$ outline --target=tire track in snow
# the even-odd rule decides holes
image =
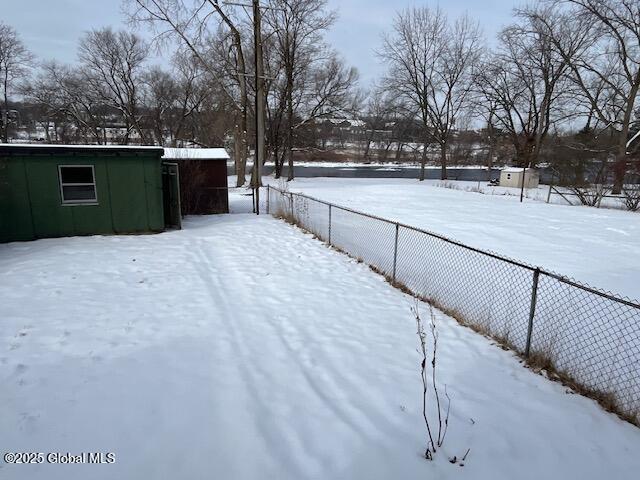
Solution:
[[[328,338],[325,332],[311,331],[303,321],[296,322],[282,316],[264,315],[259,318],[259,331],[243,326],[239,328],[233,318],[222,315],[223,321],[232,341],[232,351],[237,354],[240,361],[234,363],[251,398],[264,398],[264,392],[280,384],[284,373],[288,379],[299,378],[296,386],[306,404],[305,395],[311,394],[311,398],[317,400],[322,408],[346,427],[360,441],[373,438],[384,439],[390,430],[397,430],[400,424],[389,419],[389,411],[368,403],[365,410],[354,403],[352,398],[332,398],[325,392],[361,392],[367,389],[363,385],[341,372],[345,369],[324,355],[326,362],[322,362],[322,378],[317,378],[309,364],[287,337],[287,330],[304,339],[314,339],[314,345],[334,345],[332,338]],[[221,256],[211,256],[213,245],[197,240],[191,250],[200,276],[215,305],[223,312],[234,312],[233,307],[224,291],[234,292],[234,302],[256,302],[255,296],[243,294],[252,285],[247,285],[246,267],[237,265],[219,270],[226,272],[223,289],[222,280],[210,266],[228,258],[239,259],[252,265],[268,260],[254,258],[246,255],[246,250],[253,251],[252,245],[244,244],[241,252],[226,252]],[[301,452],[294,456],[299,473],[309,475],[309,460],[319,464],[326,463],[317,449],[304,444],[307,436],[303,430],[310,425],[299,425],[300,428],[283,428],[279,425],[263,420],[270,415],[252,412],[255,424],[273,455],[282,462],[292,463],[291,456],[283,456],[279,445],[285,442]],[[303,250],[316,247],[300,232],[288,229],[286,242],[299,243]],[[278,360],[270,357],[270,352],[287,352],[286,372],[271,367],[273,362]],[[261,249],[265,249],[264,242],[274,242],[273,251],[277,252],[280,246],[272,238],[280,238],[284,233],[281,228],[274,228],[273,235],[266,239],[261,236]],[[270,290],[272,301],[286,305],[286,299],[278,300],[277,296],[281,289]],[[258,335],[261,343],[253,350],[249,345]],[[297,402],[295,398],[284,398],[285,402],[295,406]],[[318,251],[322,256],[328,253],[319,247]],[[262,355],[260,363],[253,361],[258,355]],[[352,335],[341,326],[342,334]],[[286,393],[286,389],[274,394]],[[274,371],[278,371],[281,375],[274,375]],[[318,332],[322,338],[318,340]]]
[[[193,254],[199,275],[212,300],[222,314],[220,318],[223,323],[223,327],[230,333],[231,349],[238,357],[233,363],[236,367],[242,384],[248,391],[250,403],[245,411],[252,415],[253,422],[261,438],[265,439],[263,445],[268,449],[271,458],[275,458],[281,464],[293,467],[292,459],[295,463],[296,477],[303,478],[308,471],[309,464],[300,460],[298,456],[283,456],[283,449],[279,448],[283,442],[290,443],[289,439],[283,435],[280,439],[280,430],[267,424],[265,419],[269,417],[269,412],[257,411],[255,407],[260,407],[260,402],[250,400],[262,398],[266,390],[276,382],[272,382],[264,388],[259,387],[266,375],[256,375],[259,365],[255,360],[257,356],[256,352],[248,348],[248,342],[244,335],[245,331],[253,331],[250,329],[237,327],[235,319],[224,314],[235,310],[228,300],[226,292],[231,291],[238,296],[245,297],[244,292],[246,288],[246,277],[241,277],[238,285],[237,268],[221,268],[220,271],[226,272],[224,289],[220,278],[215,271],[207,267],[215,264],[214,258],[210,253],[212,245],[201,240],[191,243],[195,247],[190,250]],[[223,258],[229,257],[239,259],[243,258],[240,252],[228,252]],[[298,436],[296,443],[300,449],[303,445],[302,438]],[[234,301],[256,301],[251,298],[241,298]],[[309,456],[309,452],[305,452],[305,456]]]
[[[317,331],[313,332],[306,328],[302,321],[287,332],[279,319],[269,319],[271,327],[277,334],[284,349],[299,367],[300,372],[307,384],[315,394],[330,411],[361,438],[383,437],[385,431],[398,425],[388,420],[388,412],[381,409],[372,410],[376,407],[372,404],[367,405],[368,410],[364,410],[354,403],[352,398],[348,396],[338,399],[330,397],[326,392],[366,392],[366,382],[353,381],[359,378],[346,375],[344,364],[337,364],[326,357],[320,361],[316,360],[321,367],[324,374],[321,380],[317,379],[309,369],[313,368],[297,348],[292,343],[290,339],[291,333],[301,338],[313,338],[316,344],[336,345],[331,338],[320,337]],[[289,322],[286,326],[294,326],[293,322]]]
[[[364,392],[372,389],[371,379],[361,379],[356,372],[348,375],[349,369],[339,360],[345,357],[339,354],[336,361],[334,352],[327,356],[326,346],[335,349],[337,337],[342,341],[341,349],[351,348],[355,345],[364,346],[364,350],[369,350],[361,334],[354,334],[354,326],[343,322],[349,321],[347,313],[328,329],[326,324],[322,329],[311,327],[304,321],[293,321],[285,316],[271,317],[266,318],[285,350],[299,368],[304,380],[314,393],[333,414],[347,425],[361,439],[386,439],[389,432],[401,430],[402,419],[389,415],[397,411],[358,396],[348,395],[342,398],[332,398],[324,392]],[[371,275],[369,269],[353,272],[354,268],[359,269],[363,267],[328,250],[323,246],[310,241],[309,235],[296,229],[289,229],[292,238],[287,240],[288,248],[292,251],[300,251],[315,254],[299,261],[304,267],[328,274],[327,282],[334,282],[345,273],[349,275]],[[311,370],[314,366],[308,360],[309,355],[321,364],[323,376],[319,379]],[[306,344],[302,351],[291,342],[290,337],[298,337]],[[310,346],[320,347],[319,351],[321,355],[307,354]],[[336,271],[335,254],[340,261],[340,271]],[[329,269],[322,264],[330,259]],[[363,399],[363,404],[358,406],[357,399]],[[310,293],[305,291],[301,295]]]

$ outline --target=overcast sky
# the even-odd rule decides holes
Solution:
[[[41,59],[56,59],[63,62],[75,62],[77,41],[84,31],[105,26],[123,27],[125,19],[121,11],[121,0],[0,0],[0,19],[18,30],[27,46]],[[327,36],[328,41],[345,57],[348,63],[357,67],[361,74],[362,84],[367,85],[385,70],[375,55],[374,50],[379,47],[382,33],[389,30],[394,13],[398,9],[413,5],[424,5],[435,6],[439,2],[422,0],[329,0],[330,5],[339,12],[339,19]],[[513,7],[521,4],[523,0],[448,0],[441,3],[443,9],[452,17],[466,12],[479,21],[488,37],[493,37],[502,26],[509,22]]]

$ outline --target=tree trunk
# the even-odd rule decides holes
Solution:
[[[45,137],[48,144],[51,144],[51,138],[49,130],[50,126],[50,122],[48,119],[44,125],[43,124],[45,131]]]
[[[246,130],[241,125],[237,133],[237,138],[235,147],[237,151],[237,155],[236,159],[237,165],[236,167],[237,171],[237,177],[236,186],[240,187],[244,185],[246,181],[246,173],[247,151],[247,145]],[[242,123],[246,123],[246,119],[243,119]]]
[[[423,144],[423,149],[421,159],[420,172],[419,179],[420,181],[424,181],[425,177],[425,170],[427,155],[427,151],[428,143],[426,140]]]
[[[370,143],[371,143],[370,139],[367,138],[365,142],[365,146],[363,156],[364,159],[368,159],[369,157]]]
[[[447,175],[447,147],[446,143],[442,143],[440,146],[441,166],[441,180],[445,180],[448,178]]]
[[[276,141],[273,147],[274,172],[274,176],[276,179],[280,178],[281,174],[281,167],[279,159],[280,153],[279,144],[278,146],[278,141]]]
[[[293,148],[293,97],[292,93],[293,87],[293,79],[291,78],[289,82],[287,96],[287,136],[285,152],[288,159],[288,172],[287,181],[290,181],[294,179],[294,166],[292,150]]]
[[[401,155],[403,147],[403,143],[402,142],[398,140],[395,155],[395,161],[400,161],[401,159]]]
[[[7,130],[8,124],[8,113],[6,109],[6,107],[2,112],[2,116],[0,119],[1,122],[2,120],[2,137],[1,139],[3,143],[8,143],[8,128]]]
[[[613,168],[614,180],[613,178],[612,194],[616,195],[621,193],[624,187],[624,181],[627,167],[626,144],[625,145],[625,151],[621,154],[619,153],[616,158]]]
[[[487,175],[487,181],[491,182],[492,178],[493,157],[494,155],[494,145],[492,140],[489,145],[489,149],[487,159],[487,166],[488,170]]]
[[[236,186],[240,187],[245,184],[246,170],[246,132],[240,127],[236,126],[236,136],[234,144],[234,158],[236,166],[236,176],[237,174]]]
[[[233,45],[237,53],[236,66],[238,74],[237,78],[240,94],[240,112],[241,116],[240,131],[236,133],[234,150],[235,156],[237,176],[237,187],[245,185],[246,162],[247,158],[247,138],[248,116],[248,99],[246,79],[244,75],[247,71],[245,61],[244,54],[240,32],[231,19],[226,15],[217,2],[209,2],[219,15],[231,31],[233,38]],[[199,54],[195,48],[191,47],[191,50],[200,58]],[[186,38],[181,32],[182,39]],[[203,61],[204,66],[208,64]]]
[[[637,74],[629,95],[623,118],[621,131],[619,133],[618,150],[613,170],[614,172],[614,178],[612,190],[612,194],[620,194],[623,190],[627,164],[627,144],[631,120],[635,104],[635,100],[640,90],[640,69]]]
[[[533,159],[534,154],[533,149],[534,145],[531,138],[527,137],[524,141],[524,143],[519,143],[514,145],[516,152],[516,156],[515,160],[516,166],[523,168],[527,168],[531,166]]]
[[[288,148],[288,172],[287,181],[290,181],[294,179],[294,162],[293,157],[292,148]]]
[[[4,99],[3,97],[4,102],[2,116],[1,121],[2,119],[2,143],[8,143],[8,124],[9,120],[8,103],[8,96],[7,92],[8,84],[8,80],[7,73],[5,73],[4,86]]]
[[[275,178],[278,179],[282,177],[282,172],[285,160],[286,154],[284,151],[279,154],[279,156],[275,158],[277,172]]]
[[[388,157],[390,146],[391,148],[391,143],[389,142],[387,142],[383,151],[382,155],[380,159],[382,162],[386,161]]]

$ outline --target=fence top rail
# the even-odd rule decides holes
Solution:
[[[567,284],[612,301],[618,302],[640,310],[640,302],[626,297],[620,296],[602,289],[595,288],[571,278],[548,270],[521,262],[491,251],[473,247],[439,234],[409,225],[339,205],[301,193],[285,191],[273,186],[269,185],[267,187],[276,191],[284,195],[290,195],[300,197],[338,209],[400,227],[427,235],[476,253],[519,267],[523,268],[532,272],[537,271],[541,274],[545,275]]]
[[[593,287],[566,276],[549,271],[545,271],[541,270],[541,273],[554,279],[580,289],[607,299],[616,302],[621,303],[633,308],[640,309],[640,302],[635,300]]]
[[[565,188],[570,189],[571,187],[554,186],[552,185],[550,186],[552,193],[560,195],[579,196],[579,194],[571,190],[561,191],[560,188]],[[625,198],[624,194],[618,195],[612,195],[606,194],[601,196],[604,198],[611,198],[620,200],[624,200]],[[625,189],[628,191],[640,191],[640,188],[636,187],[630,189]]]

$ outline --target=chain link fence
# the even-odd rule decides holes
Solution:
[[[267,187],[266,209],[268,213],[294,223],[334,247],[367,264],[388,278],[390,282],[435,305],[464,324],[493,337],[529,359],[532,364],[551,369],[561,379],[579,391],[596,399],[604,406],[636,424],[640,424],[640,305],[636,302],[585,285],[563,276],[487,251],[480,250],[431,232],[363,213],[304,195]]]

